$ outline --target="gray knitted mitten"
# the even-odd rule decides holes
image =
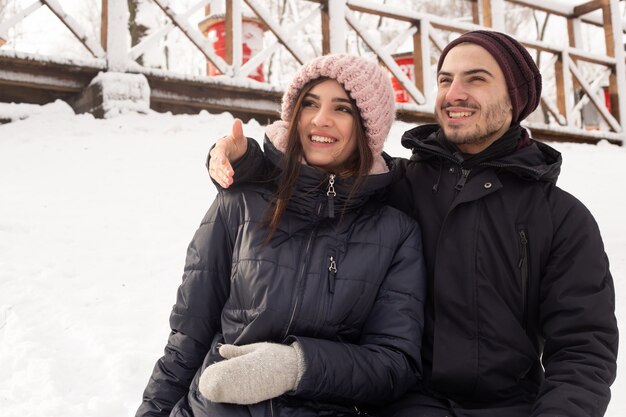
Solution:
[[[276,397],[296,388],[298,381],[302,374],[301,370],[302,364],[299,355],[299,350],[294,346],[270,343],[257,343],[243,346],[227,345],[221,345],[219,352],[226,360],[211,365],[204,370],[199,381],[199,389],[201,394],[211,401],[216,402],[243,404],[253,404]]]

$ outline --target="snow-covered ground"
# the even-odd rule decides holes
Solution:
[[[0,414],[4,417],[108,417],[133,416],[155,361],[161,354],[169,331],[168,317],[181,276],[187,245],[215,193],[204,167],[206,153],[214,139],[228,133],[232,120],[231,114],[211,115],[130,114],[99,121],[88,115],[75,115],[66,104],[59,102],[42,107],[0,105],[0,114],[25,119],[0,126],[0,373]],[[626,308],[622,302],[626,296],[626,195],[623,182],[626,177],[626,148],[603,144],[597,145],[551,144],[563,153],[565,160],[559,185],[581,199],[595,215],[603,233],[618,295],[617,315],[623,332],[625,328]],[[622,375],[613,386],[613,398],[607,417],[626,416],[626,378]],[[400,134],[410,126],[398,121],[394,126],[386,150],[393,155],[409,156],[399,143]],[[248,136],[262,137],[263,128],[253,121],[243,127]],[[619,374],[626,372],[622,361]]]

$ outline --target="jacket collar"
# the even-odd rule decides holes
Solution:
[[[478,167],[493,167],[503,171],[507,171],[526,179],[556,183],[559,174],[562,161],[561,154],[553,148],[543,143],[531,139],[529,145],[515,151],[510,154],[480,163]],[[401,144],[412,151],[411,161],[426,161],[433,158],[449,160],[456,165],[460,164],[447,147],[437,139],[440,128],[438,124],[429,124],[416,127],[404,133]]]
[[[359,209],[373,196],[382,192],[392,181],[395,164],[387,161],[390,171],[385,173],[374,175],[368,175],[356,191],[352,191],[353,179],[335,177],[332,190],[330,186],[330,174],[311,166],[303,164],[300,170],[300,174],[288,206],[289,210],[314,221],[329,218],[339,218],[345,214]],[[264,143],[264,150],[271,163],[280,171],[284,155],[269,140],[266,135]]]

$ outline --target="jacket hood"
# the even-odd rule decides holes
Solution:
[[[559,175],[562,162],[562,156],[557,150],[541,142],[531,139],[530,145],[517,150],[509,155],[479,164],[479,166],[489,166],[513,173],[524,179],[556,183]],[[407,131],[403,135],[401,142],[404,147],[412,150],[412,161],[425,161],[432,158],[446,159],[458,164],[457,160],[443,143],[437,138],[440,127],[436,124],[429,124],[419,126]]]

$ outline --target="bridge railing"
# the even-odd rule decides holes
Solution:
[[[323,53],[346,52],[370,55],[386,67],[408,99],[399,105],[399,117],[420,121],[432,121],[436,93],[435,64],[442,48],[456,34],[480,28],[491,28],[507,32],[507,13],[522,10],[545,16],[549,15],[562,21],[562,42],[557,43],[512,33],[529,49],[541,66],[544,82],[541,106],[526,122],[535,137],[558,140],[598,141],[603,138],[622,145],[625,141],[624,124],[626,120],[626,72],[623,37],[625,28],[617,0],[593,0],[578,6],[547,0],[540,5],[535,2],[518,0],[461,0],[471,12],[468,16],[444,17],[381,0],[297,0],[286,2],[287,8],[281,11],[262,0],[200,0],[194,3],[177,0],[146,0],[158,9],[166,22],[131,47],[128,41],[128,0],[100,0],[101,20],[99,39],[85,24],[65,11],[60,0],[35,0],[0,22],[0,56],[54,61],[55,57],[32,56],[10,48],[10,30],[41,8],[46,8],[67,28],[83,47],[85,54],[79,64],[110,71],[139,73],[164,78],[198,81],[238,89],[279,92],[300,63]],[[141,62],[140,57],[162,45],[164,39],[174,31],[185,40],[185,46],[211,65],[217,77],[209,77],[196,66],[182,71],[169,68],[155,68]],[[208,15],[219,15],[225,26],[225,51],[216,51],[214,40],[207,38],[201,21]],[[264,31],[263,40],[251,56],[244,56],[245,21],[251,17],[260,22]],[[583,32],[589,26],[600,31],[600,47],[585,48]],[[249,77],[262,65],[266,82],[252,81]],[[399,60],[398,55],[408,56],[410,64]],[[594,124],[589,123],[590,110],[594,115]]]

